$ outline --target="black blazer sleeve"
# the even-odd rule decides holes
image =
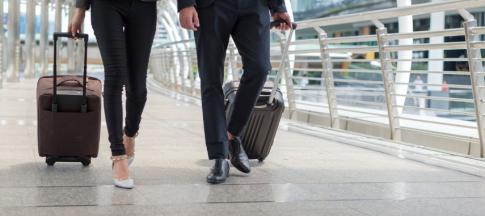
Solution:
[[[287,12],[287,11],[284,0],[268,0],[268,5],[272,14],[282,12]]]
[[[191,6],[195,6],[196,4],[196,0],[177,0],[178,10],[179,11],[183,9],[184,8]]]
[[[87,10],[89,9],[90,5],[92,0],[76,0],[76,8],[83,8]]]

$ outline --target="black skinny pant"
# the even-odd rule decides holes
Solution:
[[[156,2],[143,2],[136,0],[94,0],[91,5],[92,9],[92,24],[100,50],[105,70],[104,93],[104,107],[111,150],[113,156],[126,154],[123,142],[123,132],[129,136],[133,136],[138,132],[142,114],[147,98],[146,82],[148,62],[156,27]],[[125,86],[126,94],[126,110],[125,127],[123,131],[122,87]]]
[[[246,124],[271,68],[270,61],[270,14],[266,1],[258,0],[215,0],[213,4],[197,7],[200,21],[200,28],[195,34],[197,49],[199,72],[201,83],[203,115],[205,136],[209,159],[225,158],[228,154],[228,144],[227,131],[234,135],[239,135]],[[242,58],[244,71],[237,94],[232,115],[226,124],[224,97],[222,86],[224,75],[224,63],[226,50],[231,35]]]

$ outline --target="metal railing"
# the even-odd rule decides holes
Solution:
[[[474,16],[467,11],[485,11],[485,0],[462,0],[421,4],[408,7],[391,9],[311,20],[299,22],[299,30],[312,30],[316,32],[317,39],[302,39],[294,40],[288,56],[281,56],[282,47],[287,39],[284,33],[274,32],[276,39],[271,48],[273,68],[278,68],[281,58],[287,58],[291,63],[284,72],[282,89],[286,97],[288,115],[289,119],[298,119],[297,113],[307,113],[327,117],[331,128],[342,129],[341,120],[346,119],[372,122],[387,126],[389,133],[387,137],[396,141],[403,140],[403,129],[434,133],[442,137],[450,137],[478,143],[479,148],[477,156],[484,157],[485,133],[485,73],[483,69],[482,49],[485,49],[485,43],[480,36],[485,34],[485,27],[478,26]],[[184,40],[154,46],[152,53],[150,67],[155,80],[174,90],[197,96],[199,88],[195,43],[191,40]],[[444,12],[458,14],[464,19],[463,27],[433,31],[432,30],[407,33],[390,33],[383,22],[402,16],[424,16],[438,12]],[[325,30],[331,26],[347,24],[352,23],[375,25],[376,33],[371,35],[330,37]],[[226,80],[238,79],[242,71],[242,62],[233,43],[230,43],[227,54],[226,65]],[[399,52],[411,51],[416,54],[433,51],[462,50],[465,55],[458,57],[445,57],[435,58],[424,55],[416,55],[411,58],[399,58]],[[431,83],[418,79],[418,75],[423,77],[440,76],[454,76],[466,81],[457,83]],[[430,62],[449,62],[464,65],[460,70],[432,70],[428,69]],[[436,37],[457,37],[463,37],[464,41],[433,43],[422,40]],[[402,71],[398,66],[404,62],[411,63],[411,67]],[[408,44],[400,44],[405,39],[415,41]],[[274,77],[274,71],[268,77]]]
[[[0,90],[4,82],[18,82],[25,78],[29,79],[48,74],[48,71],[52,70],[51,57],[51,40],[49,40],[49,15],[50,11],[54,11],[55,19],[55,31],[62,31],[63,14],[69,14],[68,19],[71,17],[75,4],[75,0],[1,0],[0,9],[0,16],[8,15],[9,19],[0,20],[0,26],[4,26],[8,27],[0,29]],[[68,42],[69,52],[78,55],[81,51],[74,50],[75,46],[74,42]],[[77,67],[74,58],[68,58],[70,71],[74,71]],[[36,34],[35,23],[41,23],[40,28],[40,33]],[[24,32],[20,35],[21,25],[24,25]],[[21,12],[21,8],[25,8],[25,12]],[[24,22],[19,22],[23,19]]]

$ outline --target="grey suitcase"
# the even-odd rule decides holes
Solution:
[[[274,142],[275,136],[283,113],[285,108],[284,98],[282,92],[278,89],[278,84],[281,78],[281,73],[278,73],[275,82],[270,81],[266,82],[253,110],[248,122],[242,132],[241,137],[244,148],[250,159],[257,159],[261,162],[264,161],[269,154]],[[234,108],[234,102],[240,81],[230,81],[223,86],[226,104],[226,118],[229,119]],[[282,58],[282,62],[280,64],[279,72],[283,71],[287,63],[286,58]],[[289,40],[283,51],[281,56],[286,56],[288,51],[291,40]],[[295,23],[290,31],[289,38],[291,38],[297,25]],[[282,22],[280,21],[276,21],[271,24],[272,28]]]

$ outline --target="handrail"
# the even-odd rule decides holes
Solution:
[[[372,123],[384,124],[390,137],[397,141],[401,140],[401,129],[422,129],[418,124],[436,124],[427,132],[434,132],[439,138],[443,135],[459,137],[463,135],[448,127],[457,127],[461,130],[468,130],[469,134],[476,134],[475,138],[480,145],[480,153],[473,153],[483,157],[485,152],[485,72],[482,65],[485,60],[479,51],[485,50],[485,42],[478,36],[485,35],[485,27],[477,26],[472,14],[466,10],[479,8],[485,14],[485,0],[455,0],[451,1],[419,4],[413,6],[380,10],[361,13],[302,21],[298,22],[299,29],[314,29],[317,33],[318,38],[292,40],[289,56],[281,56],[281,50],[285,37],[279,32],[274,32],[275,37],[284,39],[271,44],[271,65],[277,69],[282,58],[286,58],[290,65],[287,71],[295,71],[285,76],[285,84],[282,90],[287,99],[290,117],[293,111],[315,115],[319,120],[323,116],[330,118],[327,126],[338,129],[340,120],[377,121]],[[152,53],[153,77],[164,85],[176,91],[197,95],[201,84],[196,75],[198,71],[194,40],[184,40],[155,45]],[[385,27],[380,20],[394,19],[400,16],[428,14],[429,13],[455,11],[466,19],[464,27],[441,30],[430,30],[407,33],[388,33]],[[379,28],[374,35],[328,37],[325,31],[328,26],[366,22]],[[242,61],[234,45],[230,42],[226,57],[227,79],[237,79],[242,69]],[[418,77],[452,75],[464,79],[472,79],[472,85],[465,83],[433,83],[395,79],[404,76]],[[455,57],[425,55],[403,58],[397,58],[400,51],[428,52],[431,50],[466,50],[469,54]],[[454,70],[449,68],[438,69],[425,67],[433,62],[452,62],[458,65],[466,64],[470,66]],[[426,42],[422,39],[456,36],[467,38],[463,41],[453,42]],[[395,67],[397,63],[410,62],[419,66],[410,70]],[[407,45],[399,44],[401,39],[410,39],[421,42]],[[408,93],[395,90],[402,87],[409,88]],[[452,119],[453,115],[463,116],[462,120]],[[475,120],[477,125],[471,126],[469,119]],[[451,104],[459,105],[460,109],[452,109]],[[402,98],[406,99],[404,103],[396,101]],[[274,79],[273,74],[269,74],[268,79]],[[451,117],[440,117],[444,113]],[[405,125],[411,121],[416,125]],[[446,105],[432,106],[433,103]],[[429,113],[437,115],[430,117]],[[360,119],[365,115],[365,120]]]
[[[324,18],[314,19],[302,21],[298,22],[299,29],[313,28],[316,27],[336,25],[346,24],[365,21],[379,20],[384,19],[395,18],[400,16],[428,14],[436,12],[465,9],[471,8],[484,7],[485,5],[485,0],[457,0],[455,1],[432,3],[426,3],[405,7],[386,9],[367,12]]]

